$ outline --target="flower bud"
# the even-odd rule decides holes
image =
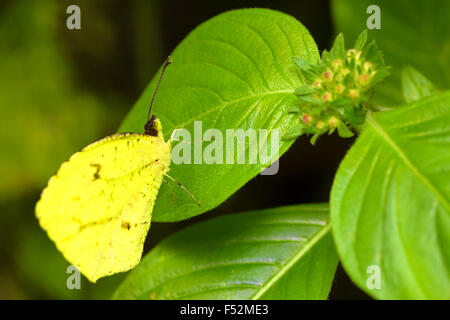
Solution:
[[[342,64],[342,60],[338,59],[336,59],[332,62],[332,66],[335,70],[339,68]]]
[[[327,122],[328,122],[328,125],[332,128],[336,128],[338,125],[340,121],[337,117],[333,116],[329,118]]]
[[[361,51],[353,49],[349,49],[347,52],[347,60],[354,58],[357,61],[359,61],[361,56]]]
[[[314,85],[314,87],[319,89],[322,88],[322,80],[316,80],[313,85]]]
[[[310,123],[312,121],[312,117],[306,114],[303,114],[301,120],[302,118],[302,122],[306,124]]]
[[[366,85],[370,82],[370,78],[369,74],[365,73],[364,73],[359,76],[359,82],[364,85]]]
[[[325,102],[330,101],[332,100],[332,96],[331,93],[327,92],[326,92],[322,95],[321,99],[323,99],[321,100]]]
[[[343,68],[340,72],[340,74],[343,78],[350,73],[350,70],[347,68]]]
[[[326,123],[322,121],[319,121],[316,125],[317,129],[321,130],[325,128],[326,127]]]
[[[340,94],[344,92],[345,88],[346,87],[340,84],[336,84],[334,88],[334,91],[338,94]]]
[[[359,98],[359,90],[357,89],[351,89],[348,94],[350,98],[354,99]]]
[[[370,72],[373,68],[373,64],[371,62],[367,61],[366,61],[363,66],[363,67],[366,72]]]
[[[332,80],[333,76],[333,72],[332,74],[331,70],[328,70],[323,73],[323,78],[326,80]]]
[[[348,137],[353,134],[348,127],[360,125],[371,106],[370,98],[373,92],[372,88],[386,77],[388,72],[381,53],[373,42],[366,46],[366,35],[362,34],[357,42],[356,49],[350,49],[345,51],[342,36],[335,42],[336,46],[326,53],[322,54],[322,58],[318,60],[314,66],[310,66],[311,72],[307,70],[309,66],[300,60],[296,63],[302,71],[308,71],[305,77],[305,82],[296,95],[302,104],[296,111],[301,113],[299,121],[303,128],[303,133],[314,134],[311,140],[313,144],[320,135],[337,130],[341,137]],[[303,96],[299,92],[304,92]]]

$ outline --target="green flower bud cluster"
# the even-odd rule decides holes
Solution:
[[[367,111],[370,107],[370,99],[373,94],[373,87],[389,75],[388,68],[384,64],[384,60],[374,41],[367,45],[367,30],[358,37],[353,49],[345,50],[343,34],[338,35],[331,50],[322,52],[322,58],[316,63],[312,63],[302,58],[295,58],[296,63],[300,69],[305,84],[295,90],[298,100],[298,104],[292,107],[289,111],[300,115],[301,120],[299,125],[294,128],[287,134],[287,138],[294,138],[304,133],[314,135],[310,141],[314,144],[318,137],[325,133],[331,133],[337,130],[341,137],[351,137],[353,133],[349,127],[361,125],[365,119]]]

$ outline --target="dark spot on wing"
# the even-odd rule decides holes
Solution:
[[[100,173],[101,166],[100,164],[94,163],[95,164],[90,164],[91,167],[95,167],[96,169],[95,173],[93,175],[93,180],[91,181],[94,181],[100,178],[99,171]]]
[[[131,226],[132,225],[128,222],[124,222],[126,221],[122,222],[121,227],[121,228],[125,229],[130,230]]]

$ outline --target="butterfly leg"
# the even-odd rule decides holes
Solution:
[[[180,183],[170,176],[168,174],[164,173],[164,175],[172,181],[174,182],[181,188],[190,195],[191,198],[196,202],[199,207],[201,207],[201,205],[200,203],[190,191]]]

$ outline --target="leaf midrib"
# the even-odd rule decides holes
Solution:
[[[202,119],[209,114],[221,109],[225,108],[226,106],[234,104],[243,101],[254,98],[260,98],[272,95],[283,94],[293,94],[293,89],[284,89],[286,90],[281,90],[259,93],[261,94],[255,94],[249,95],[232,100],[227,101],[218,105],[215,107],[208,110],[189,119],[181,123],[175,125],[175,128],[183,128],[196,120]],[[168,134],[168,131],[163,133],[164,136]]]
[[[295,255],[286,263],[280,268],[279,272],[275,273],[249,300],[258,300],[279,280],[306,254],[307,254],[312,247],[328,233],[331,229],[331,224],[329,221],[322,229],[313,236],[310,239],[301,249],[296,255]]]
[[[375,119],[370,113],[367,118],[367,121],[378,135],[390,146],[410,169],[422,182],[436,197],[439,201],[445,208],[450,213],[450,205],[441,193],[427,178],[419,169],[418,167],[414,165],[400,147]]]

